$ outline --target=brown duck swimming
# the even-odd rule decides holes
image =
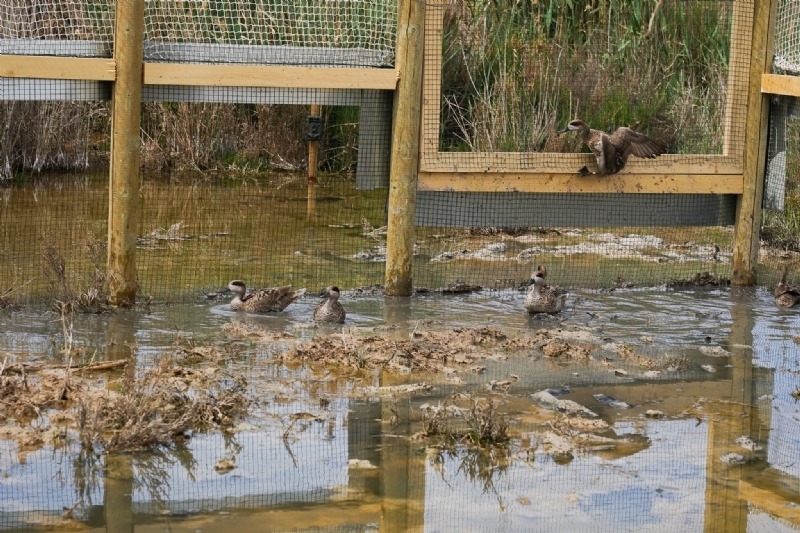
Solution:
[[[567,294],[562,294],[557,290],[544,284],[547,273],[545,266],[538,266],[531,279],[533,283],[525,297],[524,302],[525,307],[528,313],[533,314],[545,313],[552,314],[558,313],[564,308]]]
[[[786,265],[782,265],[780,272],[781,274],[780,279],[773,292],[776,305],[780,307],[790,308],[800,303],[800,291],[797,287],[788,285],[786,282],[788,273],[788,269]]]
[[[558,131],[558,135],[572,130],[580,133],[582,139],[595,156],[597,164],[596,175],[601,176],[615,174],[624,168],[630,155],[634,155],[642,158],[654,158],[665,152],[666,146],[660,142],[626,127],[620,127],[612,134],[607,134],[603,131],[592,129],[585,122],[576,119],[572,121],[563,129]],[[586,166],[578,171],[583,175],[592,174]]]
[[[313,314],[313,320],[317,322],[338,323],[344,323],[346,315],[346,311],[338,300],[340,296],[340,289],[336,286],[329,286],[323,290],[323,295],[327,296],[323,301],[318,304]]]
[[[231,310],[238,311],[243,311],[255,313],[276,312],[282,311],[290,304],[307,292],[305,288],[300,289],[293,291],[291,285],[259,289],[246,295],[246,286],[244,282],[240,280],[234,280],[229,283],[228,287],[235,295],[230,305]]]

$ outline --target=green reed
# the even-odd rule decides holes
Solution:
[[[602,129],[623,124],[637,126],[671,142],[674,152],[702,150],[713,153],[721,149],[717,128],[721,123],[730,47],[731,12],[730,3],[667,0],[658,2],[603,0],[589,3],[570,0],[523,2],[468,0],[447,12],[443,48],[441,148],[445,150],[571,151],[576,148],[552,137],[554,128],[577,116]],[[709,107],[698,114],[697,105]]]

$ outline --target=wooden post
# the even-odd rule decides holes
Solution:
[[[752,285],[756,283],[755,269],[759,244],[762,215],[761,211],[766,158],[769,103],[769,96],[760,92],[763,73],[770,71],[772,58],[774,23],[777,0],[756,0],[755,4],[749,76],[749,85],[745,134],[744,171],[744,191],[738,200],[732,264],[732,285]]]
[[[307,190],[307,215],[311,216],[315,213],[316,199],[315,187],[317,182],[318,159],[319,145],[319,140],[309,135],[308,146],[308,167]],[[310,107],[310,117],[321,117],[321,106],[313,103]]]
[[[385,279],[385,294],[391,296],[409,296],[412,291],[412,268],[414,237],[414,216],[416,205],[416,193],[419,162],[421,98],[424,39],[425,4],[423,0],[399,0],[396,55],[396,67],[400,72],[400,78],[394,101],[387,233],[387,257]]]
[[[136,267],[135,258],[139,213],[141,96],[143,81],[143,52],[144,0],[120,0],[116,5],[116,13],[114,37],[114,56],[117,74],[112,91],[112,104],[108,239],[108,284],[109,298],[112,305],[128,307],[134,304],[136,296]]]

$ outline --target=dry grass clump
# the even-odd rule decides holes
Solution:
[[[453,393],[437,406],[424,406],[424,430],[415,437],[436,438],[444,439],[445,443],[453,444],[458,443],[484,447],[505,444],[510,440],[507,419],[498,411],[498,405],[490,398],[477,397],[466,393]]]
[[[502,349],[502,344],[508,337],[504,332],[491,328],[458,328],[448,331],[414,332],[409,340],[386,339],[378,336],[358,337],[348,334],[325,336],[301,343],[283,354],[284,361],[300,360],[308,363],[336,367],[343,372],[357,372],[370,369],[381,369],[405,373],[412,371],[439,373],[452,365],[464,369],[474,368],[480,360],[492,357],[491,348]]]
[[[84,244],[87,256],[94,268],[90,279],[85,282],[87,286],[82,290],[76,288],[73,281],[69,279],[67,264],[65,259],[54,242],[42,237],[41,242],[42,248],[41,252],[43,273],[48,282],[50,292],[54,298],[54,308],[63,315],[70,314],[76,310],[85,313],[101,313],[111,309],[105,289],[106,271],[104,264],[105,250],[105,243],[94,241],[88,241]]]
[[[7,309],[12,310],[16,310],[21,307],[15,299],[13,294],[15,290],[12,286],[4,290],[0,290],[0,310]]]
[[[190,432],[230,427],[246,412],[249,405],[244,378],[225,371],[218,363],[224,355],[220,350],[189,346],[162,355],[153,365],[132,378],[127,374],[121,378],[107,377],[98,380],[88,374],[124,366],[126,361],[94,363],[77,369],[69,365],[34,368],[26,365],[4,365],[0,370],[0,438],[16,438],[23,449],[35,449],[55,439],[73,437],[87,449],[105,452],[139,450],[171,445],[190,436]],[[194,364],[188,366],[181,361],[190,361]]]
[[[107,131],[109,116],[107,102],[7,101],[0,103],[0,158],[5,164],[0,166],[0,182],[13,179],[17,172],[26,171],[40,172],[44,170],[59,170],[82,171],[88,168],[97,149],[93,139],[100,133]]]
[[[172,443],[187,438],[190,432],[206,430],[215,427],[230,427],[235,419],[246,412],[248,401],[245,394],[246,381],[240,376],[221,376],[218,368],[191,369],[177,365],[172,354],[161,357],[155,366],[145,371],[117,394],[110,394],[100,398],[79,398],[78,405],[80,442],[87,447],[99,447],[105,451],[120,451],[139,450]]]

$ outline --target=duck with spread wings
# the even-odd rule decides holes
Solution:
[[[576,119],[568,123],[566,127],[558,131],[559,134],[571,131],[578,132],[584,142],[589,148],[595,157],[597,165],[597,171],[593,173],[586,167],[579,169],[581,175],[595,174],[599,176],[603,176],[617,173],[624,168],[631,155],[643,158],[654,158],[664,153],[667,148],[663,143],[627,127],[620,127],[612,134],[590,128],[584,121]]]

